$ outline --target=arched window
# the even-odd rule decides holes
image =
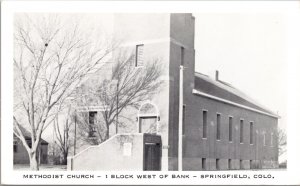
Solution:
[[[137,122],[138,120],[137,126],[139,134],[140,133],[148,133],[157,134],[159,130],[159,122],[160,116],[159,118],[159,113],[158,109],[156,105],[150,101],[147,101],[141,105],[138,111]]]

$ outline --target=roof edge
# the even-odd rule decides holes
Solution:
[[[250,97],[242,91],[236,88],[232,85],[226,82],[219,80],[215,80],[212,78],[204,74],[197,72],[195,72],[195,76],[204,80],[210,83],[212,83],[216,86],[229,92],[253,104],[262,109],[261,111],[264,112],[268,113],[272,115],[278,115],[276,114],[268,108],[263,105],[256,100]],[[200,76],[205,76],[204,78]],[[255,108],[258,110],[261,110],[257,108]],[[247,107],[251,107],[251,108],[253,107],[249,106]],[[222,97],[221,99],[223,99]]]
[[[193,94],[206,97],[211,99],[215,100],[232,105],[242,108],[265,115],[279,119],[280,117],[281,116],[277,115],[272,114],[262,111],[259,110],[251,107],[234,102],[230,101],[229,100],[214,96],[211,95],[200,91],[195,89],[193,89],[192,92]]]

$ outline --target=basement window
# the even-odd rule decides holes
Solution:
[[[202,170],[206,170],[206,158],[202,158]]]
[[[219,170],[220,170],[220,159],[216,159],[216,169]]]
[[[250,169],[254,169],[253,160],[250,160]]]
[[[240,160],[240,169],[243,169],[243,160]]]

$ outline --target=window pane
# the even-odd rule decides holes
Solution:
[[[217,114],[217,137],[216,135],[217,140],[220,140],[220,125],[221,115],[219,114]]]
[[[253,122],[250,122],[250,144],[253,144]]]
[[[203,111],[203,138],[207,138],[207,111]]]
[[[243,120],[240,120],[240,143],[243,143]]]
[[[233,131],[232,124],[232,117],[229,117],[229,140],[231,143],[232,139],[232,129]]]
[[[273,146],[273,133],[271,133],[270,145]]]
[[[184,47],[181,47],[181,64],[183,67],[184,63]]]
[[[95,121],[96,116],[97,112],[89,112],[89,137],[95,137],[96,130]]]
[[[144,45],[137,45],[136,48],[136,58],[135,65],[136,67],[145,65],[143,63],[143,51]]]

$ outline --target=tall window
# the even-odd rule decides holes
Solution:
[[[140,45],[136,45],[136,50],[135,65],[136,67],[143,66],[144,64],[143,55],[144,45],[142,44]]]
[[[219,140],[220,140],[220,129],[221,115],[219,114],[217,114],[217,128],[216,139]]]
[[[232,160],[230,159],[228,159],[228,169],[231,170],[232,168]]]
[[[263,132],[263,145],[266,146],[266,134],[267,133]]]
[[[244,121],[242,120],[240,120],[240,143],[243,143],[243,139],[244,135],[243,137],[243,132],[244,128],[243,130],[244,126],[243,123],[244,125]]]
[[[89,135],[88,133],[89,137],[95,137],[96,130],[95,121],[96,116],[97,112],[92,111],[90,112],[89,113]]]
[[[271,147],[273,147],[273,133],[271,133],[271,137],[270,142]]]
[[[202,170],[206,170],[206,158],[202,158]]]
[[[250,122],[250,144],[253,144],[253,129],[254,125],[253,127],[253,122]]]
[[[203,111],[203,138],[207,138],[207,111]]]
[[[233,120],[232,117],[229,117],[229,141],[232,142],[232,137],[233,129],[232,124]]]
[[[181,47],[181,65],[184,66],[184,47]]]

